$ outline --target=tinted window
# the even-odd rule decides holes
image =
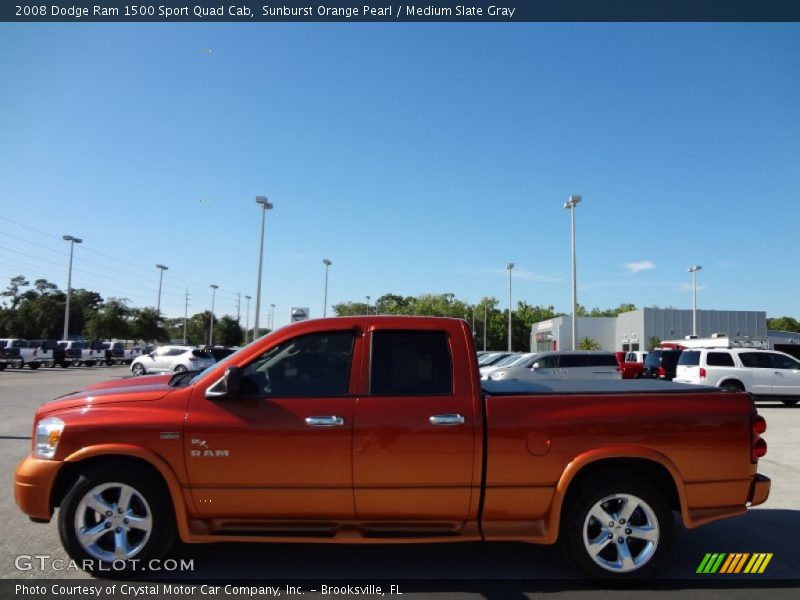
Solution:
[[[5,348],[7,345],[7,341],[5,340],[0,340],[0,348]]]
[[[18,348],[27,348],[28,346],[27,342],[23,340],[16,340],[12,342],[11,347]]]
[[[311,334],[295,338],[269,349],[253,362],[242,369],[243,394],[248,396],[299,397],[318,397],[341,396],[347,394],[354,339],[354,331],[342,331]]]
[[[706,364],[709,366],[718,366],[733,367],[734,363],[733,358],[730,353],[726,352],[708,352],[706,359]]]
[[[661,357],[662,351],[658,350],[655,350],[650,352],[646,358],[644,363],[646,367],[654,368],[658,368],[661,363]]]
[[[796,369],[800,368],[800,364],[794,359],[788,356],[774,353],[770,355],[771,361],[773,368],[782,369]]]
[[[626,362],[637,362],[638,358],[635,352],[630,352],[626,354],[625,359]]]
[[[588,366],[593,367],[616,367],[618,366],[615,355],[599,354],[593,354],[591,355],[587,355],[587,362]]]
[[[556,368],[558,365],[558,355],[552,355],[543,357],[534,362],[539,362],[539,368]]]
[[[559,367],[565,368],[574,367],[587,367],[587,355],[575,354],[564,354],[559,356]]]
[[[686,366],[698,366],[700,362],[700,358],[701,352],[694,350],[687,350],[682,353],[678,362],[679,365]]]
[[[74,349],[84,349],[84,344],[81,342],[72,342],[72,344],[71,348]]]
[[[661,360],[661,366],[665,368],[675,368],[682,353],[682,351],[678,350],[670,350],[662,352]]]
[[[372,335],[371,393],[377,395],[419,395],[452,393],[452,367],[448,340],[445,332],[378,331]]]
[[[738,354],[744,367],[753,368],[772,368],[772,362],[770,359],[770,353],[747,352]]]
[[[210,351],[199,349],[195,349],[191,351],[192,355],[197,357],[204,358],[208,358],[212,357],[212,355]]]

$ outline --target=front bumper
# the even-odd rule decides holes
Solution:
[[[54,483],[59,470],[63,464],[61,461],[38,459],[29,455],[18,466],[14,475],[14,494],[16,503],[22,511],[33,519],[49,521],[52,516],[51,497]]]
[[[756,506],[764,503],[768,498],[771,486],[771,480],[767,477],[757,473],[752,483],[748,497],[748,506]]]

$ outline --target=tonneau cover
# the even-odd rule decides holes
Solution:
[[[610,380],[600,379],[576,379],[558,380],[547,380],[537,381],[513,380],[501,381],[486,380],[481,382],[484,393],[497,396],[506,395],[522,395],[581,394],[671,393],[689,393],[720,392],[720,388],[672,382],[653,379]]]

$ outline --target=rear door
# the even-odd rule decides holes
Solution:
[[[617,364],[616,357],[612,354],[588,354],[587,357],[586,378],[613,379],[617,379],[621,378],[621,371]]]
[[[770,357],[773,368],[773,393],[778,395],[795,396],[800,396],[800,363],[795,359],[787,355],[776,353],[770,353]]]
[[[747,370],[746,374],[750,379],[750,383],[744,381],[747,391],[757,395],[770,395],[773,393],[774,379],[773,367],[769,352],[743,352],[738,355],[743,367]]]
[[[450,332],[434,329],[395,329],[390,326],[375,326],[369,333],[368,380],[365,386],[367,392],[359,397],[356,407],[353,437],[353,470],[356,515],[359,520],[369,522],[377,529],[390,530],[394,525],[408,529],[410,523],[422,530],[457,530],[469,516],[473,493],[478,494],[479,481],[475,481],[475,436],[477,418],[471,377],[463,375],[472,358],[465,353],[466,340],[453,340]]]
[[[589,373],[587,358],[587,354],[578,354],[566,353],[559,356],[559,373],[561,379],[583,379],[588,377]]]

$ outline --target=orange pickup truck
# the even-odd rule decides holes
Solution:
[[[757,414],[750,394],[654,381],[604,381],[480,382],[472,335],[465,321],[444,318],[368,316],[305,321],[276,330],[202,372],[132,378],[95,385],[43,405],[35,416],[32,453],[15,470],[15,501],[35,521],[49,521],[58,506],[58,529],[65,548],[85,569],[119,567],[163,556],[177,536],[185,542],[247,541],[387,543],[514,540],[542,544],[560,542],[577,568],[590,578],[624,580],[651,576],[664,558],[673,534],[673,510],[688,528],[740,514],[767,499],[771,481],[757,473],[757,460],[766,453],[764,419]]]

